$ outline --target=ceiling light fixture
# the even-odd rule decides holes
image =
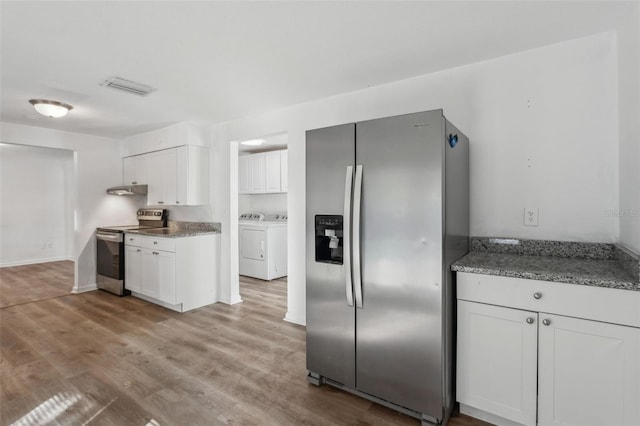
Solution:
[[[51,100],[39,99],[32,99],[28,101],[34,106],[34,107],[37,112],[45,116],[52,118],[59,118],[64,116],[73,108],[71,105],[61,102]]]
[[[264,139],[256,139],[252,140],[249,140],[241,142],[242,145],[256,146],[261,145],[264,143]]]

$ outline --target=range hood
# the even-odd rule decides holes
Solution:
[[[147,185],[146,184],[142,185],[127,185],[112,187],[106,190],[107,194],[116,195],[147,195]]]

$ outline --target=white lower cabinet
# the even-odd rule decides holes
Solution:
[[[140,293],[157,299],[163,302],[171,304],[176,304],[175,258],[175,253],[171,252],[151,249],[142,249],[141,256],[141,280]]]
[[[183,312],[217,302],[219,293],[218,275],[219,250],[220,238],[219,234],[208,234],[178,238],[164,238],[127,234],[125,238],[125,286],[133,295],[177,311]]]
[[[137,246],[125,245],[125,288],[134,292],[142,292],[142,248]]]
[[[462,412],[499,425],[520,425],[640,426],[640,292],[462,273],[458,273],[457,380],[457,398]],[[515,306],[506,306],[505,300],[511,300]],[[573,316],[562,315],[564,309]],[[608,310],[601,306],[610,303]],[[606,322],[615,319],[619,324]]]
[[[470,406],[483,410],[524,425],[536,425],[537,341],[537,313],[466,301],[458,301],[458,313],[457,400]]]
[[[640,329],[612,324],[541,313],[542,324],[539,328],[538,421],[539,425],[573,425],[590,426],[613,425],[640,425],[640,375],[639,371],[640,357]]]

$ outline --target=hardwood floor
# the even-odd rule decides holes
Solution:
[[[305,377],[305,328],[283,321],[286,309],[286,279],[267,282],[242,278],[241,291],[244,302],[233,306],[214,304],[182,315],[133,297],[122,298],[100,291],[58,297],[6,307],[0,310],[0,424],[109,425],[419,425],[417,420],[327,386],[317,387],[307,384]],[[453,417],[449,424],[474,426],[486,424],[464,416]]]
[[[69,294],[74,284],[74,262],[68,261],[60,261],[12,267],[0,268],[0,308],[56,297]]]

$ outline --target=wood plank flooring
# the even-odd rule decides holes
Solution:
[[[63,296],[5,307],[0,310],[0,424],[109,425],[419,425],[417,420],[328,386],[316,387],[305,382],[305,328],[282,321],[286,311],[286,279],[267,282],[242,277],[241,292],[244,302],[233,306],[214,304],[182,315],[133,297],[122,298],[100,291]],[[465,416],[456,416],[448,424],[474,426],[486,424]],[[29,279],[28,270],[22,270],[22,279]]]
[[[0,268],[0,308],[56,297],[69,294],[74,284],[74,262],[68,261],[52,262],[21,266]]]

